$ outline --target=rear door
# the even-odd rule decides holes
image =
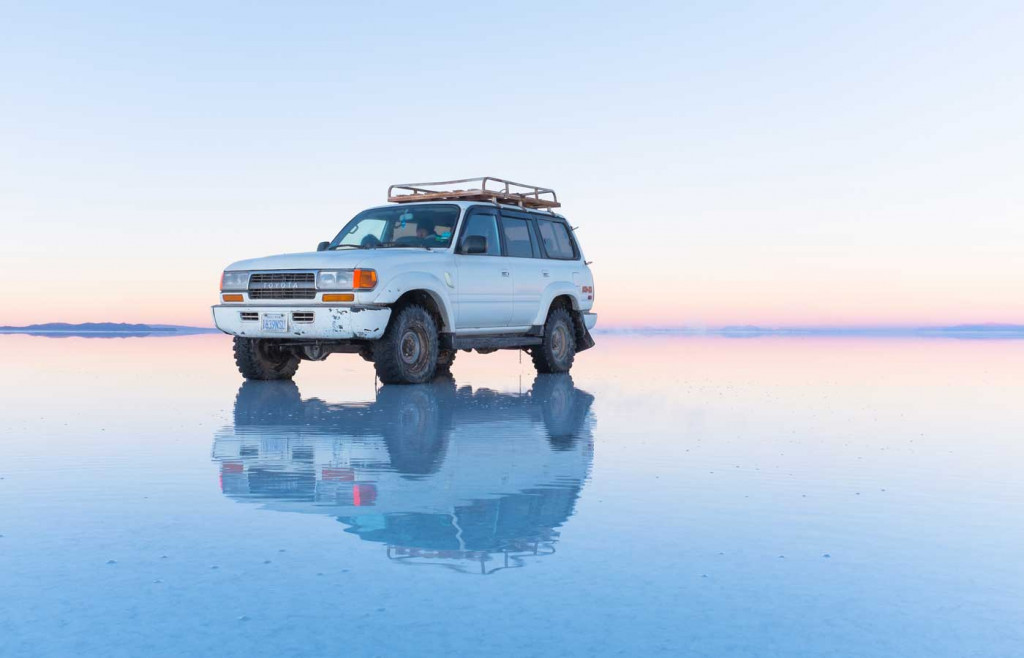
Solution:
[[[549,219],[537,216],[535,225],[544,255],[542,274],[545,282],[566,282],[577,287],[583,284],[583,265],[580,252],[571,234],[571,230],[567,223],[562,219],[553,218]]]
[[[502,252],[497,209],[488,207],[474,207],[469,210],[460,230],[454,258],[458,274],[456,293],[457,302],[456,329],[507,328],[512,315],[514,286],[509,260]],[[481,236],[486,240],[486,252],[481,254],[464,254],[465,239],[470,235]]]
[[[550,279],[544,275],[544,261],[540,259],[541,254],[539,242],[530,215],[518,211],[503,209],[500,214],[502,234],[506,254],[514,283],[513,306],[509,325],[517,327],[530,326],[534,321],[539,311],[539,306],[543,289]]]

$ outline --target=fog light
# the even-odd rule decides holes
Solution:
[[[223,294],[222,298],[224,302],[243,302],[243,294]]]
[[[323,294],[322,299],[325,302],[349,302],[354,301],[354,294],[350,293],[344,293],[340,294]]]

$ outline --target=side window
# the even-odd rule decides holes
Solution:
[[[465,253],[466,240],[471,236],[482,236],[486,242],[486,249],[484,253],[479,255],[500,256],[501,252],[497,223],[497,217],[493,214],[473,213],[466,220],[466,225],[460,238],[459,253]]]
[[[507,255],[513,257],[530,258],[539,256],[539,250],[535,242],[528,220],[508,217],[503,214],[502,219],[503,233],[506,245]]]
[[[568,260],[575,260],[576,254],[567,228],[564,223],[541,219],[537,219],[537,224],[542,242],[548,257],[553,259]]]

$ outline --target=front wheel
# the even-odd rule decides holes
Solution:
[[[374,344],[373,353],[374,363],[377,375],[383,384],[418,384],[427,382],[434,376],[437,365],[439,348],[437,326],[433,316],[422,307],[417,305],[408,305],[392,314],[391,320],[383,336]]]
[[[557,307],[550,311],[544,327],[543,341],[541,345],[532,348],[531,353],[533,362],[538,373],[561,373],[568,372],[572,366],[576,351],[575,325],[571,314],[563,307]]]
[[[297,355],[280,347],[275,341],[261,339],[245,338],[235,336],[233,343],[233,348],[236,365],[245,379],[250,380],[287,380],[292,378],[298,369],[300,359]]]

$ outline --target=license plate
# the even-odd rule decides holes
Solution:
[[[265,313],[262,317],[262,330],[269,332],[287,332],[287,321],[285,315],[280,313]]]

